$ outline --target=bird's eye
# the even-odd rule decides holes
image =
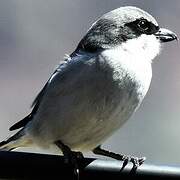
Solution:
[[[143,31],[147,31],[149,28],[149,24],[147,20],[143,19],[141,19],[138,23],[137,25],[140,30]]]

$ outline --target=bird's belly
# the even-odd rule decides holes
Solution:
[[[77,121],[81,121],[81,123],[77,123],[72,126],[74,127],[70,127],[68,132],[61,136],[61,140],[70,147],[75,150],[82,151],[92,150],[94,148],[100,144],[101,144],[117,130],[126,122],[132,114],[138,105],[138,101],[134,102],[134,99],[129,100],[125,98],[122,100],[126,103],[120,103],[115,107],[109,103],[109,107],[104,108],[102,114],[100,112],[97,116],[97,113],[89,115],[88,112]]]
[[[93,71],[87,72],[75,80],[73,85],[54,97],[54,92],[45,98],[38,110],[39,111],[29,127],[27,131],[34,138],[32,138],[35,143],[44,147],[55,142],[55,141],[60,140],[74,150],[81,150],[79,151],[91,150],[104,141],[118,129],[120,128],[125,121],[129,119],[129,118],[139,105],[147,92],[150,82],[151,76],[148,76],[147,82],[143,80],[146,75],[144,73],[142,80],[137,72],[129,74],[126,67],[121,68],[116,71],[110,68],[110,72]]]
[[[70,117],[68,117],[68,120],[63,120],[67,122],[67,128],[64,127],[65,123],[62,124],[62,131],[65,131],[59,137],[62,141],[74,150],[82,151],[86,151],[91,150],[100,144],[101,144],[117,130],[126,122],[141,103],[146,93],[143,88],[142,90],[137,82],[133,82],[128,78],[124,82],[124,86],[120,85],[114,86],[114,87],[110,85],[111,88],[106,87],[105,90],[96,90],[93,94],[93,96],[90,95],[88,98],[78,98],[80,102],[75,109],[69,112]]]
[[[39,118],[42,121],[34,121],[31,131],[33,135],[34,142],[45,147],[51,144],[57,140],[61,140],[64,144],[68,145],[71,149],[81,151],[86,151],[91,150],[100,144],[110,136],[129,118],[139,104],[141,100],[137,93],[136,88],[131,89],[131,88],[120,89],[116,87],[112,90],[98,92],[99,91],[94,92],[93,95],[88,93],[88,97],[86,93],[83,96],[83,92],[81,94],[74,92],[73,96],[69,96],[59,99],[56,98],[56,101],[63,103],[63,106],[57,104],[57,106],[52,108],[48,113],[48,111],[41,113]],[[43,109],[48,109],[44,107]],[[84,91],[87,92],[88,90]]]

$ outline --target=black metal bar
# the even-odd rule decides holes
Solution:
[[[0,179],[54,179],[70,179],[74,178],[72,169],[66,164],[64,164],[64,160],[62,156],[41,154],[30,153],[14,152],[8,152],[0,151]],[[102,160],[90,158],[86,158],[81,160],[80,161],[80,168],[81,166],[80,175],[80,179],[91,180],[101,179],[105,177],[113,180],[126,178],[131,177],[141,179],[148,179],[146,178],[155,179],[173,179],[177,178],[180,179],[180,166],[151,165],[144,164],[137,169],[136,172],[132,171],[132,164],[130,163],[123,169],[121,169],[123,163],[115,160],[109,161],[111,160]]]

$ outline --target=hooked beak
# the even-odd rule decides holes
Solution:
[[[160,40],[160,42],[163,42],[161,43],[166,42],[167,42],[175,40],[179,40],[178,39],[177,35],[173,32],[169,30],[164,28],[160,28],[158,32],[156,33],[155,34],[156,38]]]

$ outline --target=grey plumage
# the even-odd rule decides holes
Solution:
[[[158,33],[160,29],[155,19],[150,15],[141,9],[134,7],[123,7],[112,11],[104,15],[94,23],[80,42],[75,51],[59,65],[33,103],[33,108],[31,113],[22,120],[11,127],[10,130],[21,128],[20,133],[18,133],[10,139],[0,145],[2,148],[11,149],[23,146],[36,145],[47,148],[59,140],[73,150],[88,151],[92,150],[102,143],[126,122],[139,106],[147,92],[151,81],[151,62],[159,52],[160,46],[160,42],[163,41],[162,34],[166,37],[166,41],[170,41],[177,38],[175,34],[171,32],[163,31],[163,33]]]

